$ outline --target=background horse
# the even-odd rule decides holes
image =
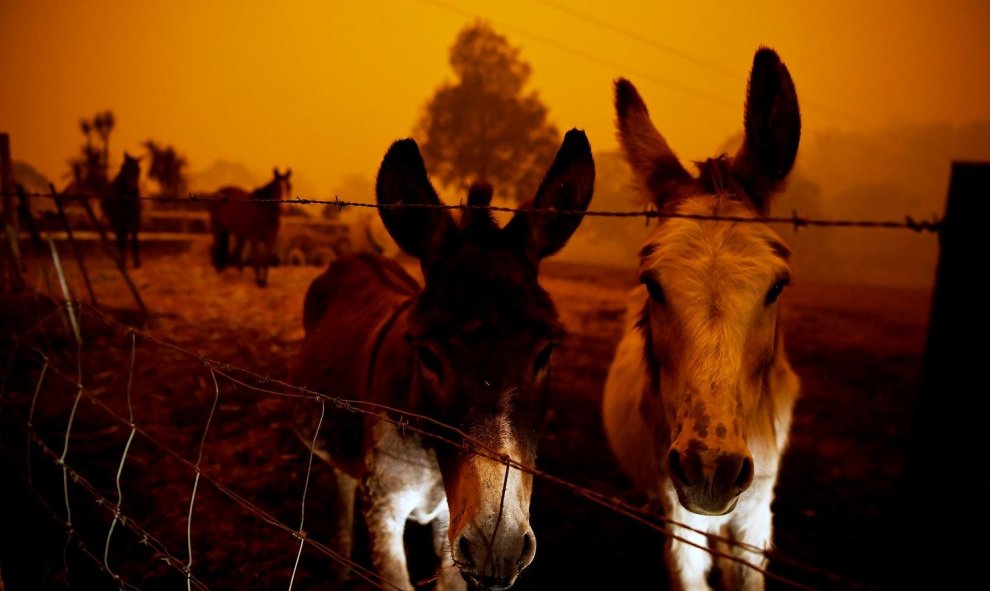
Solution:
[[[281,175],[276,166],[273,170],[273,181],[249,193],[237,187],[224,187],[218,191],[210,211],[211,226],[214,238],[211,254],[212,262],[219,272],[227,266],[231,254],[229,250],[229,235],[234,235],[235,243],[232,255],[239,269],[243,269],[243,251],[245,243],[250,243],[251,256],[257,285],[264,287],[267,283],[268,271],[280,222],[281,200],[291,198],[290,169]]]
[[[539,431],[547,408],[552,352],[563,333],[553,303],[538,281],[539,261],[561,249],[581,222],[581,214],[518,213],[501,229],[486,210],[467,210],[458,227],[447,210],[425,207],[380,209],[380,217],[400,248],[419,259],[426,279],[423,289],[397,262],[370,254],[341,257],[313,282],[306,296],[304,315],[306,334],[294,376],[295,383],[358,402],[365,409],[371,403],[428,415],[457,428],[494,454],[528,465],[534,464]],[[385,580],[401,589],[411,590],[402,536],[408,518],[433,527],[435,552],[442,558],[439,589],[464,589],[466,579],[485,589],[508,589],[536,554],[536,538],[528,522],[532,476],[461,446],[446,445],[390,423],[328,406],[316,450],[337,472],[340,552],[350,554],[353,499],[359,481],[375,569]],[[532,204],[538,210],[586,210],[593,193],[594,167],[590,147],[582,131],[569,131]],[[377,181],[378,204],[440,205],[414,140],[395,142],[382,162]],[[468,202],[487,206],[493,190],[475,186]],[[448,438],[459,437],[451,431],[423,424]],[[300,435],[309,443],[312,428]]]
[[[135,268],[140,267],[138,233],[140,228],[141,212],[142,207],[139,193],[140,157],[132,157],[125,151],[124,161],[117,175],[102,194],[100,201],[101,208],[116,236],[117,246],[123,263],[126,264],[126,253],[127,237],[131,237],[132,256]]]
[[[668,518],[763,549],[771,545],[773,490],[800,385],[787,360],[781,335],[779,296],[789,280],[788,249],[771,229],[762,223],[732,223],[672,218],[662,219],[640,252],[639,271],[642,284],[631,296],[624,337],[620,343],[606,383],[603,412],[608,439],[621,464],[640,487],[662,500]],[[639,182],[660,210],[685,214],[752,217],[768,213],[770,198],[780,189],[794,163],[800,135],[800,119],[796,94],[787,69],[772,50],[763,48],[755,54],[746,102],[744,144],[735,158],[719,157],[699,164],[700,176],[688,174],[650,120],[646,107],[631,82],[618,80],[615,99],[620,142]],[[676,588],[707,589],[706,575],[713,562],[710,553],[668,537],[666,548],[668,563]],[[727,589],[762,589],[763,575],[754,570],[726,560],[721,569]],[[765,568],[765,557],[733,546],[731,551],[746,562]],[[706,549],[710,545],[704,536],[671,525],[674,532]]]

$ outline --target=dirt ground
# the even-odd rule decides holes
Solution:
[[[774,502],[776,546],[779,553],[875,586],[883,586],[890,566],[887,560],[913,401],[920,373],[928,307],[928,291],[825,285],[799,275],[786,293],[786,340],[791,359],[804,384]],[[69,479],[68,490],[76,538],[70,540],[37,495],[62,519],[66,514],[62,470],[36,446],[28,453],[22,424],[28,415],[42,365],[33,346],[51,357],[36,403],[33,425],[56,455],[62,454],[68,419],[75,397],[76,350],[57,313],[14,342],[48,307],[11,300],[0,318],[0,368],[4,371],[0,467],[0,565],[8,589],[113,589],[119,587],[79,550],[78,539],[102,562],[112,515]],[[135,424],[193,463],[218,389],[218,406],[202,448],[202,472],[296,529],[308,454],[291,430],[285,398],[240,387],[221,377],[215,387],[209,367],[182,352],[137,337],[131,397]],[[172,256],[151,253],[133,276],[153,314],[143,328],[153,335],[219,361],[283,380],[302,335],[302,298],[320,268],[273,268],[268,289],[257,289],[249,271],[216,274],[201,251]],[[285,589],[292,573],[299,540],[228,499],[205,477],[199,482],[191,526],[187,521],[195,471],[137,434],[120,477],[123,511],[159,540],[180,563],[186,563],[191,539],[194,576],[211,589]],[[553,408],[540,445],[539,468],[574,482],[637,504],[644,500],[620,473],[605,444],[599,409],[604,379],[621,331],[626,291],[635,284],[632,270],[545,263],[542,282],[554,297],[570,336],[555,364]],[[549,482],[536,481],[531,520],[538,539],[537,558],[514,587],[521,590],[555,588],[666,589],[659,534]],[[111,502],[117,499],[116,473],[130,430],[85,397],[76,410],[66,461]],[[125,419],[132,336],[85,311],[81,316],[83,385]],[[107,565],[141,589],[177,588],[186,582],[139,537],[117,524],[107,554]],[[120,322],[135,323],[134,304],[113,268],[95,255],[89,265],[97,298]],[[313,467],[304,528],[314,540],[329,542],[330,469],[318,461]],[[328,589],[332,560],[306,546],[295,582],[296,589]],[[769,569],[821,589],[844,586],[772,561]],[[65,261],[74,294],[87,299],[73,265]],[[35,272],[30,281],[41,293],[49,289]]]

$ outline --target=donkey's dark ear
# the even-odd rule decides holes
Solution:
[[[733,167],[736,177],[743,183],[758,212],[768,213],[770,200],[774,193],[781,188],[793,166],[799,144],[801,123],[797,95],[789,72],[774,50],[762,46],[755,55],[748,86],[744,120],[745,136],[743,145],[736,156]]]
[[[679,192],[679,187],[692,181],[692,177],[683,167],[670,147],[651,121],[646,105],[631,82],[621,78],[615,82],[615,99],[617,135],[628,162],[641,186],[647,191],[653,201],[658,207],[662,207]]]
[[[448,235],[456,229],[448,210],[431,207],[442,205],[429,179],[416,142],[410,138],[394,142],[385,155],[377,177],[376,190],[378,204],[383,206],[379,211],[382,220],[390,235],[404,251],[425,261],[434,255]],[[400,207],[407,204],[413,207]]]
[[[554,254],[563,247],[580,224],[584,214],[556,214],[554,210],[585,212],[592,198],[595,178],[595,168],[590,145],[584,132],[573,129],[567,133],[555,158],[540,186],[531,207],[550,213],[531,212],[518,212],[504,229],[509,236],[523,244],[528,257],[535,261]]]

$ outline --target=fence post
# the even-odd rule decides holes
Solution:
[[[986,507],[989,491],[986,475],[990,453],[990,423],[987,419],[987,390],[985,333],[989,295],[981,286],[987,277],[985,232],[990,202],[990,163],[954,162],[952,168],[947,205],[939,238],[940,250],[933,294],[920,391],[914,412],[902,498],[900,542],[904,544],[897,572],[906,584],[927,580],[948,583],[955,577],[966,577],[971,568],[978,568],[977,555],[982,555],[986,544],[965,541],[985,534],[988,522]]]
[[[2,193],[3,217],[3,226],[4,230],[3,243],[0,247],[0,279],[3,283],[2,287],[9,288],[13,291],[21,291],[25,286],[21,270],[18,242],[17,215],[16,208],[14,203],[15,183],[13,176],[9,137],[8,133],[0,133],[0,193]]]

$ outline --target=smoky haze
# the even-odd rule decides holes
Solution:
[[[945,124],[915,125],[892,125],[875,133],[833,131],[804,133],[797,161],[785,191],[772,203],[772,215],[789,216],[795,212],[805,218],[903,221],[906,215],[920,221],[943,215],[952,160],[990,160],[990,120],[957,127]],[[775,228],[793,250],[793,265],[797,280],[911,287],[926,287],[932,283],[938,248],[936,235],[902,230],[803,227],[796,231],[789,225],[780,225]],[[635,254],[650,231],[642,219],[588,218],[560,257],[568,261],[632,267],[637,263]],[[597,178],[593,209],[626,210],[643,208],[629,169],[619,152],[596,153]],[[743,139],[740,131],[711,154],[734,154]]]

